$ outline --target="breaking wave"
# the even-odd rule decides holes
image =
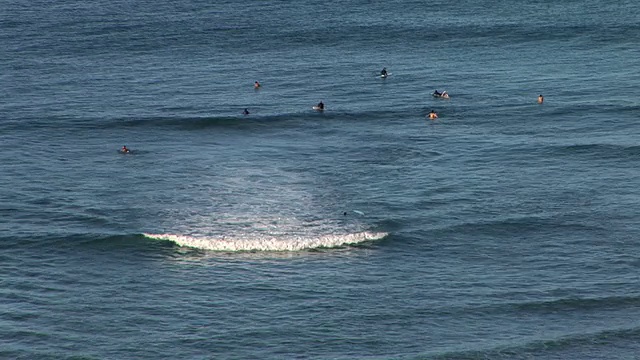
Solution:
[[[370,241],[379,240],[384,238],[389,234],[384,232],[359,232],[348,234],[316,236],[317,237],[305,236],[276,237],[266,236],[250,238],[242,237],[223,237],[219,238],[209,237],[196,237],[184,235],[168,234],[155,234],[143,233],[148,238],[159,240],[167,240],[175,243],[180,246],[216,251],[296,251],[321,248],[333,248],[348,245],[352,245]]]

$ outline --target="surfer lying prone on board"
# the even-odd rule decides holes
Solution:
[[[313,109],[319,111],[323,111],[325,107],[324,106],[323,102],[321,100],[317,105],[313,107]]]
[[[436,90],[435,90],[433,94],[434,97],[449,99],[449,95],[446,90],[441,93]]]

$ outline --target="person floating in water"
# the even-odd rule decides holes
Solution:
[[[317,107],[316,105],[317,110],[324,110],[324,105],[322,101],[320,101],[317,105]]]
[[[431,111],[428,115],[429,119],[433,119],[432,120],[439,118],[438,117],[437,113],[433,110],[431,110]]]
[[[537,104],[542,104],[544,100],[544,98],[542,94],[540,94],[537,101],[539,103]]]
[[[261,84],[257,81],[255,81],[254,85],[254,89],[259,89],[261,86]]]
[[[245,108],[243,112],[243,115],[249,115],[250,114],[247,108]]]
[[[121,150],[122,153],[128,153],[131,151],[125,146],[127,145],[123,145],[123,146]]]
[[[380,75],[382,76],[380,77],[387,77],[388,75],[388,73],[385,66],[381,71]]]

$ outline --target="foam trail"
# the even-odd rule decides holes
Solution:
[[[322,248],[330,248],[348,244],[356,244],[368,241],[383,239],[389,233],[379,232],[360,232],[356,233],[339,235],[328,235],[316,237],[297,236],[282,238],[271,237],[269,236],[253,238],[226,238],[196,237],[184,235],[166,234],[154,234],[144,233],[143,235],[149,238],[160,240],[166,240],[171,241],[181,246],[216,251],[298,251],[307,249]]]

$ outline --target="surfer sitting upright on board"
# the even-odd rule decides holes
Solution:
[[[388,73],[386,69],[386,67],[384,67],[381,71],[381,77],[385,77],[389,74]]]

